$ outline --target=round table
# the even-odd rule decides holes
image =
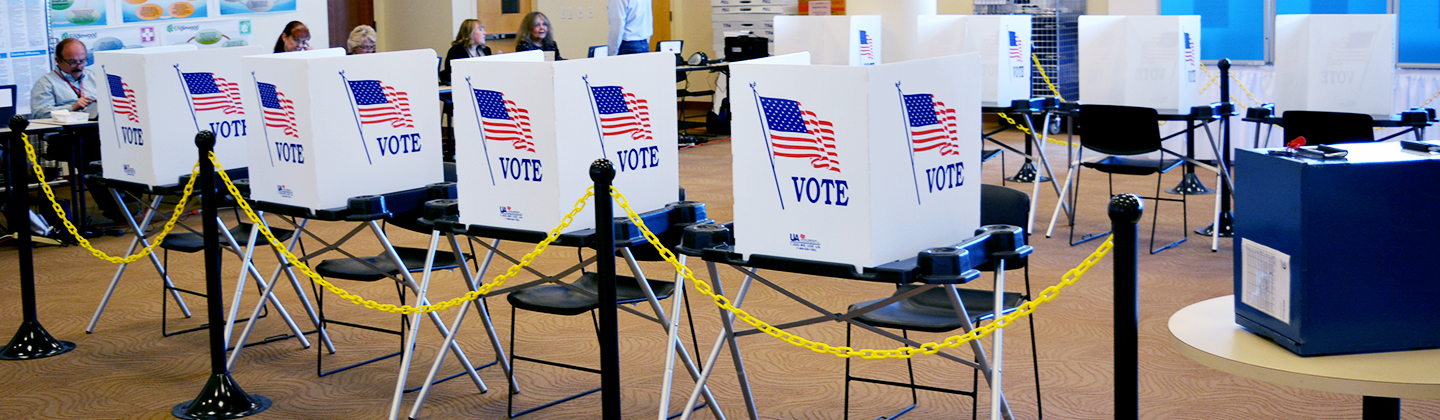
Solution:
[[[1235,323],[1234,296],[1228,295],[1193,304],[1176,312],[1168,321],[1172,346],[1181,354],[1208,367],[1247,378],[1278,384],[1328,392],[1364,395],[1364,418],[1399,418],[1400,398],[1440,399],[1440,349],[1326,356],[1300,357],[1267,339],[1249,332]]]

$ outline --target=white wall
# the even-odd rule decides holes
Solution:
[[[453,0],[448,2],[401,0],[374,0],[374,10],[377,29],[377,49],[381,51],[395,51],[427,48],[435,50],[437,55],[442,56],[446,53],[460,22],[467,18],[472,18],[476,16],[474,0]],[[455,15],[455,9],[464,7],[461,3],[467,3],[469,8],[468,15]]]
[[[603,0],[535,0],[535,10],[544,13],[550,20],[562,56],[570,59],[586,57],[589,46],[606,45],[609,27],[606,11],[607,1]]]

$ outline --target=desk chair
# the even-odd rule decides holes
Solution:
[[[1186,242],[1188,230],[1187,195],[1180,195],[1178,199],[1162,197],[1160,193],[1162,175],[1184,163],[1182,155],[1163,148],[1158,123],[1158,112],[1152,108],[1106,105],[1081,105],[1075,119],[1081,140],[1076,162],[1069,167],[1065,189],[1075,188],[1071,197],[1071,213],[1069,220],[1071,246],[1107,236],[1108,232],[1096,234],[1082,234],[1080,241],[1075,239],[1075,220],[1078,216],[1079,179],[1080,167],[1090,168],[1109,175],[1109,194],[1114,196],[1113,175],[1156,176],[1156,191],[1152,197],[1143,197],[1156,202],[1155,208],[1152,212],[1152,228],[1150,243],[1150,255]],[[1179,201],[1182,206],[1182,227],[1180,239],[1155,249],[1155,232],[1158,219],[1160,201]],[[1084,156],[1087,150],[1104,154],[1087,162]],[[1161,153],[1159,158],[1142,157],[1157,152]],[[1173,159],[1164,158],[1165,153],[1177,157]],[[1062,189],[1062,202],[1065,195]]]
[[[908,331],[944,333],[963,328],[968,324],[958,318],[944,288],[933,288],[856,317],[871,326],[901,330],[902,336],[908,339]],[[1027,221],[1030,204],[1029,196],[1018,190],[1002,186],[981,184],[981,226],[1006,225],[1019,226]],[[912,399],[911,405],[885,418],[894,418],[914,409],[918,404],[918,390],[970,396],[974,401],[978,388],[979,369],[973,372],[970,391],[915,384],[913,362],[909,359],[905,360],[909,379],[906,383],[856,376],[851,373],[851,360],[846,358],[846,372],[845,417],[849,415],[850,383],[854,381],[910,388]],[[992,319],[994,315],[994,290],[959,288],[958,293],[972,325]],[[1003,293],[1003,312],[1008,313],[1032,297],[1028,267],[1028,254],[1005,259],[1004,270],[1024,270],[1025,293]],[[1039,379],[1038,355],[1034,326],[1034,315],[1028,318],[1037,400],[1037,418],[1043,418],[1043,407]],[[973,267],[982,272],[996,273],[998,266],[997,261],[986,261]],[[851,311],[881,302],[883,298],[850,305]],[[901,285],[893,296],[905,295],[919,286]],[[850,345],[852,326],[847,324],[847,346]],[[972,403],[972,419],[978,415]]]
[[[1303,111],[1292,110],[1282,113],[1285,144],[1303,135],[1308,145],[1367,142],[1375,141],[1374,130],[1375,123],[1371,116],[1364,114],[1337,112]]]

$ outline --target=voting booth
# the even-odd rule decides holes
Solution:
[[[922,15],[917,17],[917,43],[915,47],[918,59],[975,52],[979,54],[982,80],[981,103],[986,106],[1009,106],[1013,100],[1026,100],[1031,98],[1030,87],[1032,39],[1030,15]]]
[[[1188,113],[1190,107],[1203,104],[1198,91],[1206,81],[1200,64],[1200,16],[1114,16],[1086,15],[1079,17],[1079,82],[1080,96],[1084,103],[1155,108],[1162,113]]]
[[[256,132],[248,146],[253,160],[250,170],[251,197],[255,200],[312,209],[343,208],[351,197],[382,194],[416,188],[443,181],[438,93],[434,70],[435,52],[427,49],[346,56],[343,48],[243,57],[244,88],[258,99],[247,106],[246,117]]]
[[[1394,14],[1378,15],[1276,15],[1275,67],[1275,104],[1277,116],[1288,110],[1322,111],[1359,113],[1387,119],[1392,110],[1397,43],[1397,20]]]
[[[776,16],[774,20],[775,54],[780,55],[805,51],[810,53],[812,64],[866,66],[880,63],[881,16],[869,15],[854,16]]]
[[[745,255],[765,255],[870,267],[915,256],[918,251],[931,247],[950,245],[971,236],[979,224],[980,170],[980,100],[979,56],[975,53],[861,67],[809,65],[808,54],[798,53],[732,64],[733,147],[735,251]]]
[[[679,184],[673,53],[635,54],[547,63],[538,51],[498,55],[453,61],[456,150],[460,223],[545,232],[557,226],[593,182],[588,171],[594,161],[605,157],[615,165],[614,184],[637,212],[662,208],[676,200]],[[572,221],[566,232],[594,228],[593,203]],[[616,216],[625,214],[616,206]]]
[[[99,118],[103,175],[108,179],[154,186],[177,184],[180,177],[190,175],[197,158],[195,135],[203,129],[216,134],[215,156],[226,169],[248,167],[247,142],[260,134],[255,125],[247,123],[247,106],[255,101],[255,96],[242,90],[240,84],[245,77],[240,65],[242,56],[265,53],[265,48],[252,47],[199,50],[191,45],[96,52],[97,91],[94,95],[100,102]]]

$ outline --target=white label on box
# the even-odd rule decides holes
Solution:
[[[812,16],[826,16],[831,15],[831,2],[829,1],[814,0],[808,2],[808,14]]]
[[[1291,286],[1290,255],[1246,239],[1242,239],[1242,279],[1241,302],[1258,310],[1287,324],[1290,322],[1290,294]]]

